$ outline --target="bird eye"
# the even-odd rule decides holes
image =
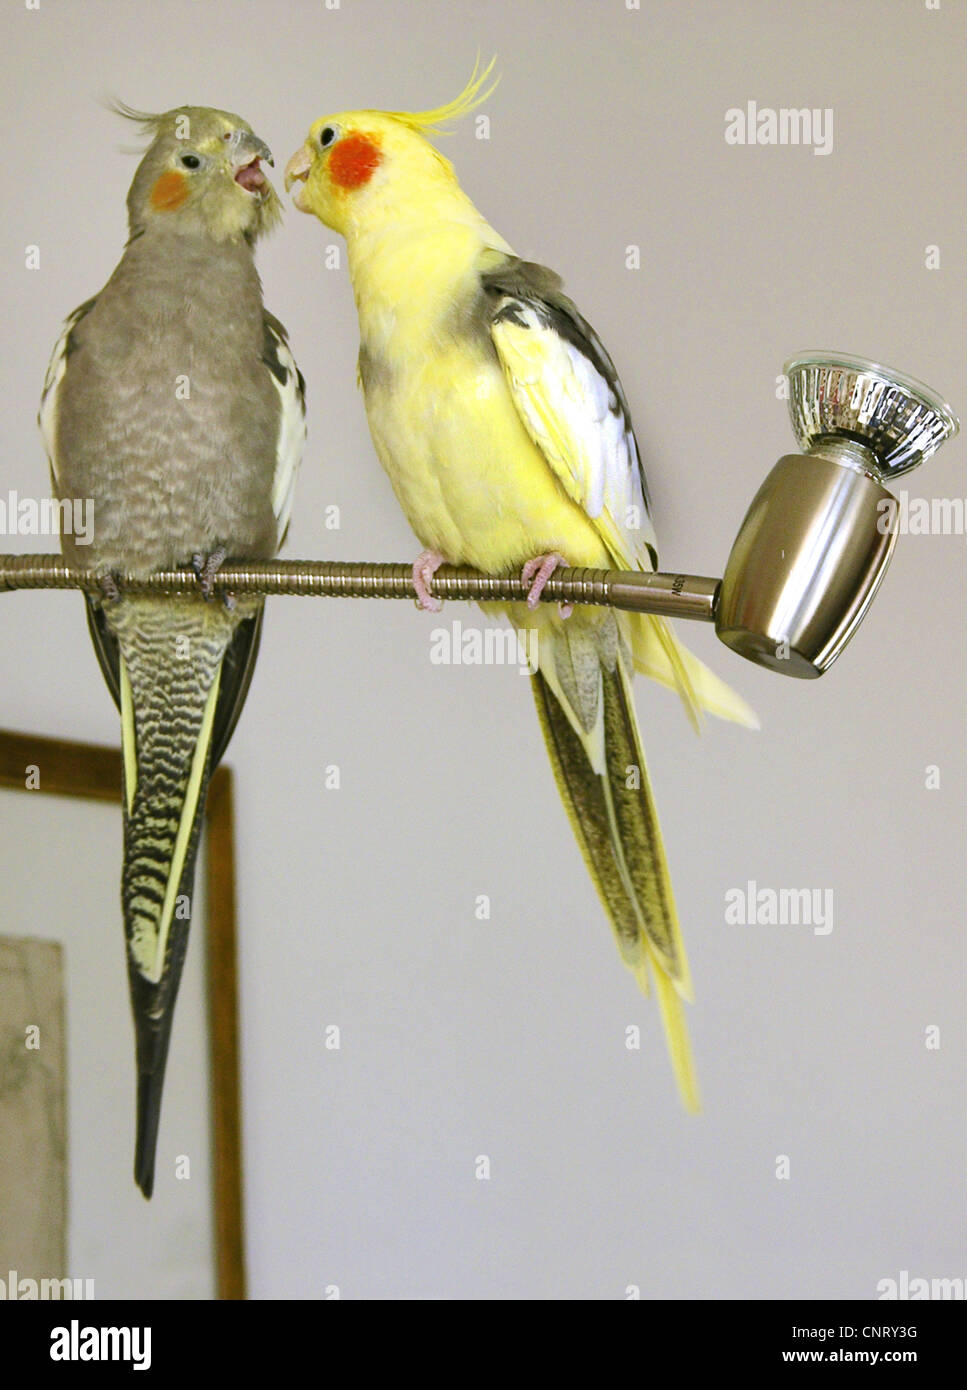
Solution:
[[[181,162],[184,167],[191,169],[197,169],[201,163],[201,159],[195,154],[187,153],[181,156]]]
[[[320,148],[325,148],[331,144],[336,138],[336,129],[331,126],[327,126],[320,132],[319,139]]]

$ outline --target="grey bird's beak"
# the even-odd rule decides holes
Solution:
[[[262,194],[269,186],[260,167],[260,160],[264,159],[270,166],[274,166],[274,160],[270,149],[264,142],[252,133],[241,130],[235,130],[227,144],[235,182],[249,193]]]
[[[237,167],[243,167],[254,159],[262,159],[274,168],[274,159],[271,151],[267,144],[254,134],[243,130],[236,130],[232,134],[228,144],[229,154],[233,164]]]

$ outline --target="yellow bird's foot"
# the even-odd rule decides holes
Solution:
[[[557,568],[567,567],[567,560],[556,551],[534,557],[524,564],[521,574],[522,583],[530,586],[526,605],[532,610],[536,609],[547,581]],[[561,602],[559,607],[561,617],[567,619],[573,611],[573,604]]]
[[[443,603],[430,593],[429,586],[436,571],[445,561],[445,557],[437,551],[424,550],[412,564],[412,580],[417,596],[417,607],[426,612],[440,612]]]

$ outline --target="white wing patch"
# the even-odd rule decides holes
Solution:
[[[643,490],[638,452],[625,404],[594,359],[555,327],[551,315],[527,300],[507,295],[500,300],[491,327],[492,338],[522,421],[567,491],[595,523],[618,564],[625,568],[654,569],[651,549],[658,549]],[[589,345],[606,359],[603,347],[592,337]]]
[[[57,402],[58,389],[65,373],[67,365],[69,336],[77,323],[92,307],[89,303],[79,307],[67,318],[54,348],[47,368],[38,417],[38,421],[52,473],[55,487],[59,492],[61,487],[56,458]]]
[[[293,503],[296,480],[306,440],[304,389],[296,363],[285,339],[269,323],[268,330],[272,337],[278,363],[286,371],[284,381],[272,370],[271,377],[280,398],[280,417],[271,500],[277,523],[277,543],[281,546],[288,525]]]

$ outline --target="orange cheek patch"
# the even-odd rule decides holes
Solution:
[[[175,171],[169,171],[160,176],[153,187],[150,197],[151,206],[158,211],[172,211],[178,209],[186,200],[188,195],[187,178]]]
[[[351,134],[338,142],[332,149],[329,159],[329,175],[334,185],[346,189],[354,189],[366,184],[382,160],[379,145],[371,138],[362,134]]]

